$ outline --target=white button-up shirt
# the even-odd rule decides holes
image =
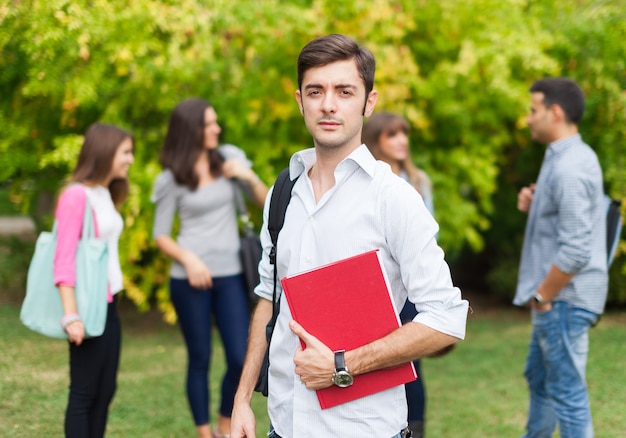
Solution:
[[[438,226],[414,188],[393,173],[387,164],[376,160],[363,144],[339,164],[335,171],[335,185],[316,203],[308,171],[315,163],[315,150],[309,149],[296,153],[290,161],[290,177],[300,176],[294,187],[277,245],[278,278],[293,274],[378,248],[389,278],[396,309],[401,309],[407,297],[415,304],[419,313],[414,320],[441,332],[464,339],[468,304],[453,285],[443,252],[436,242]],[[271,423],[282,438],[329,437],[366,437],[385,438],[397,434],[407,423],[407,407],[403,385],[325,410],[321,410],[315,391],[307,390],[295,373],[293,357],[300,342],[287,326],[292,317],[279,282],[277,289],[281,296],[280,311],[271,341],[268,408]],[[268,257],[271,241],[267,227],[269,202],[266,202],[261,237],[264,253],[260,265],[261,283],[255,290],[259,296],[271,300],[273,287],[273,268]],[[346,308],[346,318],[359,318]]]

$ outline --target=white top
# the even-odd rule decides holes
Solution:
[[[123,229],[123,220],[120,214],[116,209],[112,200],[108,189],[102,186],[98,186],[92,187],[84,185],[84,187],[92,207],[95,212],[99,238],[107,242],[108,250],[108,268],[109,290],[112,295],[114,295],[123,289],[123,281],[119,257],[118,244],[119,238]]]
[[[316,204],[311,183],[307,173],[316,160],[314,148],[298,152],[290,160],[290,174],[292,179],[298,176],[277,245],[277,265],[279,278],[313,268],[370,250],[378,248],[388,275],[396,308],[401,309],[407,298],[415,304],[419,313],[414,320],[442,332],[464,339],[468,305],[452,282],[442,249],[436,243],[437,225],[416,190],[392,172],[387,164],[376,161],[364,144],[338,165],[335,171],[336,184]],[[284,438],[329,437],[392,437],[407,425],[407,407],[403,385],[322,411],[315,393],[301,384],[294,370],[293,355],[300,342],[287,326],[292,318],[279,282],[277,290],[281,295],[280,311],[271,342],[268,409],[271,422],[278,434]],[[267,228],[268,202],[266,202],[261,237],[264,253],[259,267],[261,282],[254,291],[261,297],[272,300],[273,268],[268,259],[271,241]],[[358,318],[346,308],[346,318]]]

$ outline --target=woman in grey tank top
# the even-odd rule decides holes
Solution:
[[[187,395],[199,438],[226,436],[229,432],[233,400],[245,357],[249,324],[249,303],[239,255],[240,248],[235,199],[235,191],[241,187],[256,204],[263,206],[268,189],[254,172],[243,151],[232,145],[218,146],[218,138],[221,131],[214,108],[202,99],[192,98],[180,102],[172,113],[160,160],[163,170],[155,181],[152,200],[156,205],[153,236],[159,249],[172,259],[170,274],[170,294],[188,350]],[[221,400],[217,421],[213,430],[210,423],[208,378],[211,353],[211,336],[213,321],[219,330],[226,354],[227,370],[222,383]],[[179,228],[176,237],[171,237],[176,214],[179,220]]]

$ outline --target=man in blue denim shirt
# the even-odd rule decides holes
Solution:
[[[534,141],[548,145],[536,184],[522,188],[518,196],[518,209],[528,215],[514,305],[531,307],[533,328],[525,372],[530,392],[530,403],[525,438],[551,437],[558,423],[561,438],[585,438],[594,436],[585,377],[588,348],[588,330],[598,319],[604,308],[607,294],[606,231],[602,173],[596,154],[581,138],[577,127],[584,110],[584,94],[574,81],[563,78],[550,78],[537,81],[531,87],[531,106],[527,121]]]

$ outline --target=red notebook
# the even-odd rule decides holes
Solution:
[[[383,337],[399,327],[400,323],[390,292],[389,283],[377,249],[308,271],[283,278],[281,282],[293,318],[311,334],[315,336],[332,350],[351,350]],[[344,388],[334,386],[316,391],[322,409],[328,408],[391,388],[415,380],[417,376],[412,362],[398,367],[380,370],[356,376],[352,386]]]

